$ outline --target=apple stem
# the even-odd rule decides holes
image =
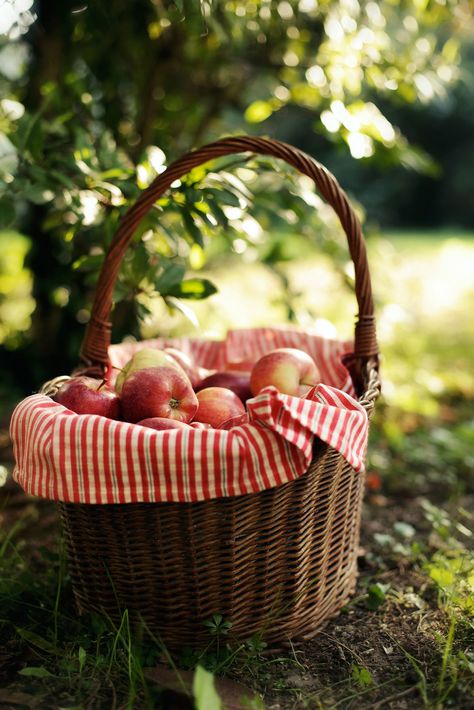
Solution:
[[[97,389],[97,391],[101,391],[100,390],[106,383],[106,379],[104,378]]]

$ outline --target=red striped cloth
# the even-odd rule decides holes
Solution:
[[[284,345],[301,347],[312,354],[324,352],[332,356],[332,361],[323,363],[322,356],[316,359],[327,380],[338,380],[339,388],[323,383],[314,388],[305,399],[283,395],[271,386],[248,402],[249,423],[229,430],[169,430],[160,432],[136,425],[112,420],[96,415],[77,415],[45,395],[31,395],[18,405],[12,417],[11,432],[16,462],[14,477],[27,492],[41,497],[75,503],[114,503],[170,501],[189,502],[256,492],[290,481],[302,474],[311,462],[313,441],[315,436],[339,451],[357,472],[363,469],[367,443],[368,425],[366,412],[351,395],[348,374],[339,359],[348,350],[346,345],[318,338],[309,348],[307,342],[315,337],[302,334],[307,340],[306,345],[296,338],[290,343],[285,332],[259,328],[255,346],[248,346],[249,330],[230,333],[226,343],[200,341],[200,356],[196,358],[196,341],[153,341],[156,346],[172,345],[185,350],[190,343],[198,365],[215,369],[227,362],[250,361],[272,348]],[[118,365],[120,358],[128,359],[133,349],[152,345],[151,341],[111,347],[111,362]]]
[[[197,366],[213,370],[219,370],[234,363],[248,363],[248,370],[263,355],[273,349],[281,347],[289,347],[300,348],[309,354],[316,362],[320,371],[322,382],[354,395],[353,384],[348,371],[342,363],[343,357],[352,351],[353,342],[324,338],[294,329],[274,328],[241,329],[229,331],[225,340],[221,341],[187,337],[175,338],[159,338],[136,342],[129,342],[113,345],[109,349],[110,364],[116,368],[122,368],[135,352],[145,347],[161,349],[167,347],[174,347],[189,355]]]

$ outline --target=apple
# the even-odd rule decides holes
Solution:
[[[159,431],[175,429],[181,429],[179,430],[187,429],[191,429],[191,425],[184,422],[173,419],[161,417],[150,417],[137,422],[138,425],[150,428]]]
[[[182,369],[175,359],[169,354],[157,349],[147,348],[143,348],[135,353],[131,359],[127,362],[116,378],[115,387],[116,392],[120,394],[126,377],[133,372],[143,369],[149,368],[166,366],[178,369]]]
[[[237,395],[229,389],[221,387],[208,387],[201,390],[197,393],[199,407],[195,418],[197,422],[209,423],[212,427],[217,429],[229,419],[246,413],[245,407]]]
[[[269,352],[259,359],[252,369],[250,381],[250,387],[253,395],[257,395],[260,390],[269,385],[273,385],[282,393],[295,396],[302,396],[306,394],[308,385],[313,386],[320,381],[320,373],[313,359],[302,350],[294,348],[278,348]]]
[[[72,378],[65,382],[54,396],[53,400],[78,414],[94,414],[104,416],[111,419],[120,419],[120,400],[116,393],[100,380],[85,376],[78,376]]]
[[[195,365],[189,355],[176,348],[171,347],[167,347],[162,351],[172,357],[175,362],[180,366],[190,379],[191,383],[194,388],[207,373],[208,371]]]
[[[218,387],[230,389],[244,402],[252,396],[250,388],[250,373],[245,374],[241,372],[235,372],[228,371],[224,372],[217,372],[205,377],[195,388],[196,393],[208,387]]]
[[[129,373],[125,378],[121,392],[122,412],[125,420],[131,422],[138,422],[151,417],[161,417],[173,419],[187,423],[192,420],[198,408],[198,401],[187,376],[175,367],[160,366],[141,369]]]

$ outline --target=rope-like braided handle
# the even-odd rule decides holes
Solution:
[[[111,340],[111,324],[109,320],[112,307],[113,291],[122,260],[139,222],[175,180],[181,178],[193,168],[221,156],[244,152],[250,152],[282,159],[313,180],[321,194],[336,212],[347,237],[350,254],[355,266],[355,288],[359,311],[355,327],[355,356],[365,361],[371,358],[377,359],[378,352],[370,277],[365,246],[360,223],[346,195],[333,175],[323,166],[299,149],[273,139],[242,136],[222,139],[189,153],[173,163],[151,183],[125,215],[112,241],[99,276],[90,320],[87,327],[80,353],[81,364],[88,370],[103,374],[108,362],[108,350]]]

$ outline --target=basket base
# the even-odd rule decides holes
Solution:
[[[61,503],[60,508],[76,602],[80,613],[99,612],[118,624],[126,608],[132,625],[146,628],[171,649],[206,647],[212,639],[207,623],[217,614],[232,624],[226,639],[240,641],[259,636],[270,646],[297,639],[304,640],[316,635],[330,618],[338,614],[355,588],[360,515],[363,491],[363,476],[355,473],[339,454],[321,444],[308,471],[293,482],[252,495],[186,504],[77,505]]]

